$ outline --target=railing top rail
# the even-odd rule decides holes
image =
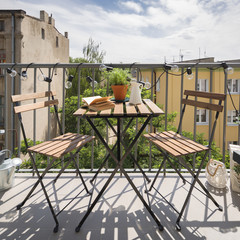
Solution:
[[[81,65],[78,63],[57,63],[59,64],[53,63],[34,63],[29,66],[29,64],[17,63],[0,63],[0,68],[10,68],[14,66],[14,68],[54,68],[77,68],[75,67],[84,68],[99,68],[102,63],[82,63]],[[105,65],[110,66],[114,68],[135,68],[133,67],[144,68],[149,69],[164,68],[165,64],[163,63],[155,63],[157,64],[146,63],[104,63]],[[183,68],[192,67],[215,69],[216,68],[222,68],[222,62],[210,63],[204,63],[184,62],[180,62],[178,63],[168,63],[170,64],[174,64],[178,65],[179,68]],[[239,68],[240,68],[240,61],[238,62],[227,62],[228,65],[232,67]]]

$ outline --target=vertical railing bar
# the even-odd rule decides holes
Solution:
[[[5,108],[4,111],[4,115],[5,115],[4,120],[4,124],[5,134],[4,132],[5,148],[8,149],[9,149],[8,137],[8,133],[7,129],[9,128],[8,123],[8,108],[9,110],[8,105],[9,104],[8,99],[10,99],[8,95],[8,86],[7,75],[7,71],[4,67],[4,80],[5,90],[4,107]]]
[[[167,122],[168,108],[168,72],[166,72],[166,83],[165,98],[165,117],[166,115],[165,120],[165,130],[167,130]]]
[[[64,135],[65,131],[65,96],[66,92],[65,87],[65,81],[66,69],[67,68],[63,67],[62,76],[62,90],[63,88],[62,95],[62,132]],[[62,157],[61,160],[61,166],[63,169],[64,165],[64,157]]]
[[[138,161],[137,156],[137,150],[138,140],[137,140],[135,145],[134,148],[134,157],[136,160],[137,161]],[[135,127],[136,125],[135,135],[137,135],[138,131],[138,118],[136,118],[136,123]],[[139,82],[139,78],[140,74],[139,68],[137,68],[137,76],[136,74],[137,78],[137,82]],[[135,163],[134,162],[134,170],[135,172],[137,167]],[[141,79],[140,80],[141,82]]]
[[[194,123],[193,136],[193,140],[196,141],[196,132],[197,126],[196,122],[197,118],[196,116],[197,112],[197,108],[195,105],[194,110]],[[195,69],[195,90],[197,90],[198,76],[198,66],[196,66]],[[194,154],[193,157],[193,171],[195,171],[196,158],[196,154]],[[195,102],[197,99],[197,97],[195,97]]]
[[[33,143],[35,146],[36,142],[36,110],[33,110]],[[35,94],[37,89],[36,84],[36,79],[37,69],[38,68],[34,67],[34,80],[33,78],[34,84],[34,92]],[[36,153],[33,153],[33,157],[36,162]],[[34,99],[33,102],[36,103],[36,99]],[[19,127],[20,129],[20,126]]]
[[[17,145],[18,149],[18,156],[20,156],[21,141],[20,143],[21,139],[21,138],[20,134],[18,134],[17,139],[17,143],[14,143]],[[20,126],[18,123],[16,126],[15,124],[16,132],[14,129],[15,133],[15,134],[20,133]],[[21,78],[19,78],[18,95],[19,94],[21,93]],[[20,72],[22,72],[22,69],[20,69]]]
[[[156,76],[155,79],[155,83],[154,82],[154,69],[152,69],[151,73],[151,99],[153,102],[153,87],[152,87],[154,84],[156,84]],[[151,171],[152,167],[152,143],[150,140],[149,153],[149,171]],[[153,127],[152,118],[150,121],[150,132],[153,132]]]
[[[50,118],[50,107],[48,107],[48,129],[47,140],[50,140],[50,121],[51,123]],[[50,79],[51,77],[51,68],[48,68],[48,75]],[[48,83],[48,91],[51,91],[51,83]],[[50,159],[48,156],[47,158],[47,162],[49,165],[50,161]],[[50,100],[50,96],[49,95],[48,100]]]
[[[180,95],[180,115],[182,112],[182,106],[183,92],[184,86],[183,88],[184,84],[184,68],[181,68],[181,88],[180,92],[181,90]],[[182,126],[181,124],[179,133],[182,134]]]
[[[210,137],[212,129],[212,112],[213,111],[209,110],[209,120],[208,118],[209,124],[208,123],[209,127],[209,139],[210,141]],[[212,83],[213,79],[213,71],[214,70],[210,69],[210,90],[208,91],[212,92],[213,90],[213,81]],[[211,150],[210,148],[209,155],[209,160],[211,157]],[[210,99],[210,103],[212,103],[212,99]]]
[[[10,126],[11,131],[8,130],[10,129],[6,129],[6,130],[11,137],[10,136],[10,140],[11,144],[10,143],[11,148],[8,150],[11,150],[12,153],[14,150],[14,131],[13,133],[14,125],[14,113],[13,104],[14,103],[10,102],[11,109],[10,116],[11,122],[10,120],[11,124],[11,128]],[[11,77],[11,95],[14,95],[15,93],[15,77]]]
[[[166,72],[166,83],[165,98],[165,131],[167,131],[167,124],[168,108],[168,72]],[[164,176],[166,176],[166,161],[164,161],[163,172],[164,170]]]
[[[77,90],[78,94],[78,98],[77,105],[77,109],[81,108],[80,107],[81,95],[80,97],[81,91],[80,78],[81,74],[81,70],[82,69],[78,68],[74,70],[77,71],[78,71],[78,78],[77,83],[78,89],[77,87],[78,91]],[[78,116],[77,121],[77,132],[79,135],[81,127],[80,123],[80,119]],[[80,161],[79,154],[77,154],[77,163],[78,169],[80,165]]]
[[[63,72],[62,75],[63,73],[62,77],[63,75],[62,80],[62,131],[64,135],[65,131],[65,78],[66,70],[67,69],[63,68]]]
[[[226,146],[226,126],[227,120],[226,122],[227,117],[225,116],[227,116],[227,96],[226,98],[224,102],[224,110],[223,127],[223,142],[222,149],[223,159],[223,163],[225,163],[225,154],[226,148],[225,150]],[[226,97],[227,95],[227,81],[228,77],[227,72],[224,71],[224,94],[226,94]]]
[[[109,143],[109,125],[107,121],[106,126],[106,141],[108,145]],[[107,89],[106,92],[108,97],[109,95],[109,79],[107,76]],[[105,166],[105,167],[107,171],[109,166],[109,162],[107,159]],[[105,157],[108,155],[107,149],[106,152]]]
[[[94,167],[94,141],[92,141],[91,156],[91,171],[93,171]],[[95,70],[93,67],[92,72],[93,79],[92,86],[92,96],[96,95],[94,93],[94,89],[95,85],[94,87],[95,83],[94,85],[95,77]],[[92,129],[91,135],[94,136],[94,130]],[[95,120],[93,118],[93,124]]]

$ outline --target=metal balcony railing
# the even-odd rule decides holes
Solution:
[[[58,72],[57,80],[61,86],[62,112],[62,128],[65,129],[65,104],[66,94],[65,83],[67,79],[67,75],[68,69],[72,68],[76,69],[76,75],[78,80],[77,87],[78,96],[77,107],[80,107],[81,77],[81,71],[84,69],[91,69],[91,76],[94,80],[95,73],[99,70],[100,63],[96,64],[84,63],[80,65],[79,63],[63,64],[59,63],[55,64],[0,64],[0,85],[3,89],[0,90],[0,122],[4,123],[2,127],[5,131],[1,131],[3,147],[13,151],[16,146],[19,150],[20,148],[21,139],[20,130],[15,122],[14,117],[13,106],[10,100],[10,96],[16,94],[21,94],[22,86],[21,73],[26,70],[31,73],[31,78],[27,79],[28,88],[35,92],[40,91],[37,89],[38,83],[38,75],[41,71],[49,78],[53,77],[54,71]],[[219,69],[219,78],[223,79],[224,93],[227,94],[228,78],[228,73],[224,69],[226,65],[219,63],[211,63],[179,62],[181,63],[176,63],[180,70],[179,78],[181,82],[179,91],[180,91],[179,107],[178,112],[180,112],[182,107],[181,100],[183,96],[184,86],[184,73],[189,74],[189,69],[194,70],[194,89],[198,90],[199,71],[203,70],[208,73],[209,85],[209,92],[213,92],[213,84],[218,84],[213,82],[213,74],[216,69]],[[141,72],[148,71],[151,76],[149,80],[152,86],[156,86],[159,76],[161,76],[161,81],[164,81],[165,90],[161,90],[165,95],[165,99],[163,108],[166,116],[169,112],[168,102],[169,98],[169,77],[170,71],[166,71],[164,75],[161,74],[168,65],[164,64],[143,64],[136,63],[132,64],[104,64],[116,68],[122,68],[135,69],[137,81],[141,81]],[[223,140],[222,152],[223,156],[223,162],[225,161],[226,147],[227,106],[227,102],[230,98],[228,97],[224,104],[223,122],[221,124]],[[33,126],[33,141],[37,142],[36,135],[36,114],[34,114],[32,122]],[[240,62],[229,62],[228,65],[235,69],[240,69]],[[9,73],[7,69],[14,69],[18,74],[14,77],[10,77]],[[148,170],[152,170],[151,148],[150,146]],[[151,98],[153,101],[156,88],[152,87],[151,90]],[[195,139],[197,131],[196,133],[197,126],[194,120],[193,133]],[[94,170],[94,154],[92,154],[91,165],[91,170]],[[48,123],[48,129],[47,138],[50,138],[50,126]],[[48,83],[45,90],[51,90],[51,84]],[[78,133],[80,129],[79,119],[76,128]],[[240,71],[238,72],[234,78],[240,78]],[[150,124],[149,131],[153,130],[152,124]],[[165,128],[167,128],[167,120],[165,117]],[[92,93],[94,96],[94,84],[92,87]],[[240,100],[236,105],[239,110]],[[209,114],[209,122],[211,123],[211,114]],[[48,115],[48,120],[50,120],[50,109]],[[238,126],[238,144],[239,142],[239,128]],[[211,124],[208,127],[210,132],[211,128]],[[196,121],[196,107],[195,109],[195,119]],[[136,121],[136,129],[139,123]],[[195,162],[193,162],[193,168],[195,168]],[[93,142],[92,148],[93,150],[94,144]]]

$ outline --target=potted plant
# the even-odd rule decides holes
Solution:
[[[113,92],[115,99],[115,100],[119,100],[122,101],[125,99],[128,87],[128,78],[129,80],[131,78],[131,74],[126,70],[118,68],[114,68],[113,70],[109,71],[105,71],[105,75],[109,80],[109,82],[113,91]]]

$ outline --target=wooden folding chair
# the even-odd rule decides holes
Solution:
[[[185,90],[184,95],[186,95],[186,99],[182,99],[183,106],[180,118],[178,129],[176,133],[172,131],[166,131],[159,133],[152,133],[144,135],[148,140],[155,144],[158,149],[160,150],[164,157],[164,158],[148,191],[145,192],[150,192],[153,188],[163,197],[159,191],[153,187],[165,162],[168,161],[170,165],[178,174],[182,179],[185,184],[186,180],[182,175],[181,172],[177,169],[173,163],[174,161],[187,169],[193,178],[190,189],[184,202],[181,211],[179,212],[164,198],[170,205],[178,214],[178,217],[176,223],[176,228],[178,231],[182,230],[179,223],[196,183],[197,181],[203,191],[199,190],[203,193],[209,198],[210,198],[220,211],[222,211],[222,207],[217,203],[209,192],[199,179],[199,175],[210,150],[219,114],[223,109],[222,103],[225,99],[225,94],[212,93],[197,91],[193,91]],[[208,146],[205,146],[187,138],[180,134],[179,135],[186,106],[187,105],[207,109],[216,112],[215,118],[209,140]],[[192,170],[187,161],[185,161],[184,156],[191,154],[195,154],[204,151],[205,151],[204,157],[202,159],[199,167],[195,174],[193,170]],[[208,102],[204,101],[199,101],[198,98],[209,99]],[[189,97],[193,97],[193,100],[189,99]],[[219,103],[215,103],[217,99]]]
[[[24,140],[27,150],[33,165],[33,167],[37,175],[38,179],[28,194],[25,198],[22,203],[17,206],[17,209],[20,209],[32,195],[39,183],[41,186],[47,201],[56,225],[54,228],[54,232],[58,232],[58,227],[59,225],[57,217],[65,208],[68,204],[58,213],[55,213],[49,197],[45,187],[42,180],[47,172],[52,168],[60,163],[64,157],[65,165],[54,180],[54,183],[72,161],[74,164],[77,172],[85,189],[88,194],[90,194],[82,176],[77,165],[75,158],[83,146],[94,139],[94,136],[82,135],[75,133],[67,133],[63,134],[62,128],[59,119],[57,110],[58,100],[54,98],[56,92],[48,91],[47,92],[35,93],[19,95],[12,95],[12,101],[15,105],[14,110],[18,117]],[[53,106],[59,129],[61,135],[52,139],[31,147],[29,147],[24,126],[22,119],[22,113],[47,107],[51,107],[49,106]],[[36,153],[50,157],[51,160],[42,174],[40,175],[34,158],[33,153]],[[34,100],[34,102],[29,104],[20,105],[19,103],[27,100]],[[37,103],[37,99],[41,99],[43,98],[48,98],[46,100]]]

